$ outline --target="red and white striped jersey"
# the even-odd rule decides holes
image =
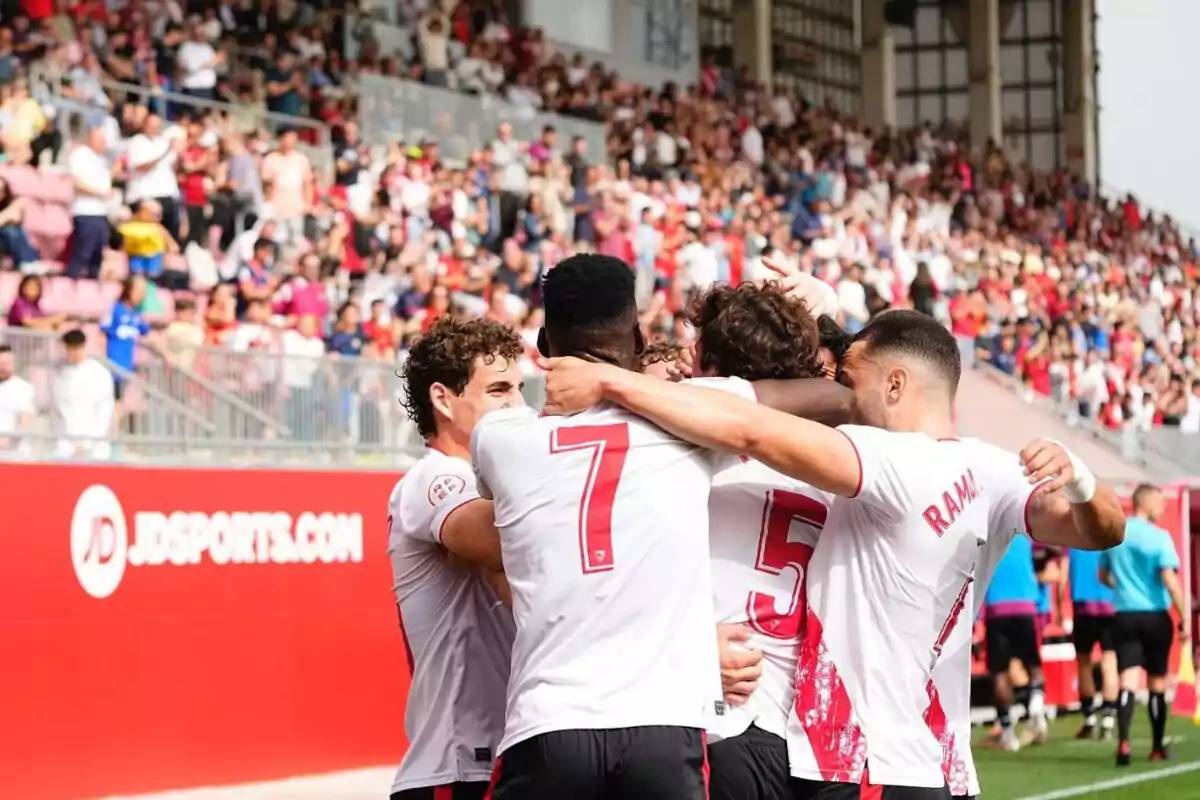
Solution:
[[[511,614],[477,573],[449,567],[440,544],[440,531],[449,514],[468,502],[483,502],[476,491],[474,473],[467,461],[431,450],[398,482],[390,498],[388,552],[393,571],[395,596],[413,674],[405,715],[405,730],[410,745],[399,768],[392,791],[455,783],[489,780],[504,725],[504,697],[515,630]]]
[[[747,458],[729,467],[715,477],[709,503],[712,571],[717,622],[745,624],[753,633],[745,647],[763,652],[763,670],[757,689],[743,706],[727,708],[724,715],[714,718],[708,732],[714,738],[730,738],[741,734],[752,724],[783,738],[793,698],[796,661],[805,607],[805,573],[827,513],[831,496]]]
[[[978,546],[987,540],[988,502],[985,485],[976,480],[970,449],[957,441],[859,426],[841,426],[857,452],[862,469],[860,487],[853,498],[833,497],[824,531],[808,565],[808,605],[796,676],[796,693],[787,729],[791,774],[809,780],[858,782],[868,759],[874,784],[936,788],[944,785],[942,746],[927,719],[933,665],[967,600]]]
[[[712,715],[723,712],[715,631],[709,549],[709,493],[714,474],[732,460],[684,442],[624,410],[604,405],[570,417],[540,417],[531,409],[505,409],[485,415],[473,433],[471,450],[481,494],[494,499],[505,570],[512,591],[517,631],[507,698],[507,721],[500,751],[535,735],[556,730],[621,728],[654,725],[706,728]],[[754,399],[753,387],[742,380],[726,379],[702,382]]]

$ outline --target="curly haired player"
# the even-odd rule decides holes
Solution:
[[[410,744],[393,785],[392,800],[478,800],[484,796],[504,724],[504,702],[514,630],[511,614],[498,602],[495,585],[487,578],[500,569],[499,542],[490,501],[480,498],[469,458],[469,440],[478,420],[488,411],[523,406],[519,362],[524,346],[515,332],[495,322],[444,320],[437,322],[412,348],[402,371],[405,408],[430,449],[397,484],[390,497],[388,551],[393,571],[395,595],[413,676],[404,724]],[[448,554],[457,562],[482,567],[484,572],[452,566]]]

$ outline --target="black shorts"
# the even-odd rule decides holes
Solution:
[[[119,402],[122,398],[124,393],[124,384],[122,380],[118,379],[114,379],[113,384],[113,388],[114,400]]]
[[[1163,612],[1136,612],[1116,613],[1113,622],[1113,634],[1119,671],[1142,666],[1150,676],[1163,676],[1167,675],[1169,656],[1174,636],[1174,625],[1169,613]]]
[[[708,748],[710,775],[709,794],[710,800],[788,800],[791,796],[789,785],[789,767],[787,745],[782,738],[753,725],[740,735],[711,744]]]
[[[1109,615],[1104,616],[1078,615],[1073,620],[1072,642],[1077,655],[1086,655],[1090,656],[1096,644],[1099,644],[1102,652],[1110,652],[1114,650],[1113,627],[1113,617]]]
[[[627,728],[555,731],[535,736],[509,747],[496,762],[491,800],[704,800],[707,796],[708,766],[704,732],[698,729],[666,726],[645,726]]]
[[[434,787],[426,787],[410,789],[394,792],[390,796],[390,800],[484,800],[489,787],[489,782],[458,782],[452,784]]]
[[[990,617],[985,622],[987,665],[989,672],[994,675],[1007,672],[1011,660],[1015,658],[1023,663],[1028,670],[1041,666],[1039,642],[1035,618],[1031,616],[1010,616],[1008,617]]]
[[[792,779],[792,800],[951,800],[952,796],[948,787],[944,786],[939,788],[885,786],[850,783],[827,783]]]

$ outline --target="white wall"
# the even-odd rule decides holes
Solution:
[[[1189,0],[1097,0],[1097,46],[1100,69],[1098,80],[1100,168],[1101,182],[1108,188],[1134,192],[1143,204],[1176,217],[1182,225],[1200,231],[1200,89],[1200,48],[1194,36],[1200,28],[1200,2]]]

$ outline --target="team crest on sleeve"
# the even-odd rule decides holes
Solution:
[[[462,493],[466,487],[466,482],[462,476],[451,474],[437,476],[431,483],[428,492],[428,499],[430,504],[436,506],[452,495]]]

